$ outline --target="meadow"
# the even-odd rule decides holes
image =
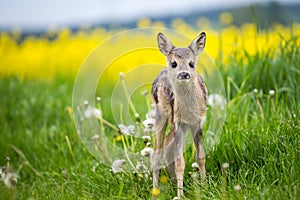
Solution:
[[[126,172],[113,173],[110,166],[100,163],[98,157],[90,153],[80,138],[73,122],[72,95],[76,74],[91,51],[101,44],[106,51],[100,52],[103,58],[115,53],[114,45],[123,47],[138,46],[142,43],[150,46],[157,41],[152,34],[136,34],[131,36],[131,40],[121,39],[106,43],[107,39],[124,30],[108,30],[100,28],[90,29],[86,27],[74,33],[67,29],[57,31],[51,30],[38,37],[33,35],[22,39],[20,30],[15,30],[10,33],[0,32],[0,166],[6,167],[13,177],[5,182],[5,173],[1,171],[0,192],[0,199],[171,199],[176,196],[176,187],[171,182],[166,171],[162,172],[160,190],[153,190],[151,177],[134,173]],[[230,16],[224,14],[220,22],[220,30],[211,29],[208,19],[199,19],[198,27],[192,26],[179,19],[173,21],[172,29],[184,34],[189,38],[193,38],[202,31],[206,30],[207,38],[206,53],[212,57],[222,77],[227,100],[226,115],[219,142],[206,156],[207,178],[205,183],[196,176],[192,167],[194,153],[191,147],[185,152],[186,160],[185,181],[184,185],[185,199],[298,199],[300,195],[300,89],[300,25],[294,23],[287,27],[276,23],[267,29],[261,29],[254,23],[236,27],[232,26]],[[99,87],[94,98],[99,95],[101,99],[99,108],[108,122],[103,124],[103,128],[115,144],[125,148],[122,143],[130,143],[131,138],[122,132],[109,109],[111,99],[106,97],[119,80],[121,71],[125,74],[137,66],[147,63],[165,63],[164,58],[157,49],[149,48],[117,60],[106,70],[100,81],[103,87]],[[149,94],[140,94],[136,99],[134,107],[146,110],[150,100]],[[164,27],[163,22],[152,22],[147,19],[141,19],[137,24],[137,28],[154,27]],[[100,59],[97,65],[105,67],[104,59]],[[147,74],[138,74],[140,79],[146,78]],[[175,39],[174,44],[181,44],[180,38]],[[140,121],[136,126],[143,126]],[[149,142],[154,143],[153,137]]]

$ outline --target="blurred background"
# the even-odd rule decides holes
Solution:
[[[300,17],[299,13],[300,3],[296,0],[279,0],[275,1],[263,0],[234,0],[230,1],[216,0],[205,2],[194,0],[186,1],[158,0],[148,1],[130,0],[126,1],[118,0],[105,1],[101,0],[77,1],[67,0],[41,1],[29,0],[25,2],[16,0],[1,0],[0,5],[0,75],[16,75],[20,77],[46,78],[50,79],[59,74],[74,78],[77,71],[83,61],[90,51],[106,39],[119,32],[134,28],[157,27],[169,28],[185,34],[193,39],[200,31],[207,31],[209,35],[209,43],[206,49],[210,56],[221,61],[233,54],[233,50],[243,49],[252,55],[259,50],[266,50],[274,46],[274,41],[278,40],[279,35],[288,36],[291,29],[296,34]],[[155,43],[155,33],[150,35],[132,38],[131,42],[135,41],[150,40]],[[119,41],[123,46],[130,45],[129,40]],[[109,44],[104,54],[111,54]],[[155,61],[156,55],[150,59]]]
[[[25,31],[43,31],[52,28],[70,27],[73,31],[83,26],[96,27],[100,26],[108,28],[117,27],[134,27],[138,19],[143,18],[148,18],[154,21],[160,21],[169,26],[174,18],[180,17],[188,23],[195,25],[200,17],[205,17],[209,19],[214,26],[217,26],[218,18],[221,12],[228,12],[232,13],[233,19],[232,24],[237,25],[247,22],[252,22],[254,17],[253,13],[248,9],[251,4],[255,11],[255,16],[261,26],[268,26],[275,22],[288,24],[292,21],[299,22],[300,18],[298,13],[300,6],[299,0],[278,0],[274,1],[266,0],[233,0],[229,1],[221,0],[214,0],[205,2],[196,0],[182,1],[165,0],[161,1],[157,0],[149,1],[129,0],[125,1],[119,0],[112,0],[108,1],[100,0],[77,1],[67,0],[61,1],[57,0],[49,1],[43,1],[29,0],[25,2],[17,0],[2,0],[0,3],[0,29],[4,30],[21,29]]]

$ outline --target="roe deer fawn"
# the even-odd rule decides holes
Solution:
[[[156,104],[156,138],[155,149],[151,159],[153,175],[153,186],[158,187],[159,170],[162,166],[162,161],[165,148],[168,166],[171,176],[177,180],[178,194],[179,199],[183,194],[183,180],[185,164],[183,153],[183,146],[185,134],[189,128],[193,135],[196,152],[196,161],[200,168],[201,179],[205,179],[205,154],[202,142],[202,125],[205,119],[206,111],[207,89],[201,77],[196,73],[196,66],[198,55],[204,50],[206,39],[206,35],[203,31],[199,36],[195,38],[187,48],[178,48],[174,47],[167,37],[160,32],[157,37],[159,50],[166,56],[167,66],[158,76],[154,81],[152,87],[152,96]],[[165,141],[165,132],[169,122],[171,126],[170,132]]]

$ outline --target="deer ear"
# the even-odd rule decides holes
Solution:
[[[206,36],[205,32],[202,32],[200,35],[193,40],[189,47],[194,53],[195,55],[199,55],[203,50],[205,46],[206,40]]]
[[[164,55],[168,55],[172,50],[173,49],[175,48],[168,38],[164,35],[161,33],[159,33],[157,37],[158,42],[158,46],[160,50]]]

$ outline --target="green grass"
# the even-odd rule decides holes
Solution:
[[[192,171],[191,164],[194,160],[190,157],[191,149],[186,153],[185,194],[186,199],[194,199],[198,197],[205,199],[240,199],[297,199],[300,195],[300,92],[300,52],[293,38],[280,50],[276,51],[275,59],[272,55],[259,54],[255,57],[245,57],[243,61],[233,59],[229,66],[221,66],[229,102],[227,110],[227,115],[220,142],[207,156],[207,183],[192,179],[188,172]],[[0,199],[7,199],[147,199],[152,198],[150,192],[152,187],[151,180],[128,174],[113,174],[108,167],[103,165],[87,152],[76,133],[73,123],[65,110],[71,103],[73,82],[69,79],[65,80],[58,78],[52,81],[22,80],[16,77],[1,77],[0,82],[0,166],[7,166],[5,158],[10,156],[10,164],[16,171],[20,168],[17,186],[9,190],[1,181],[0,186]],[[159,199],[172,199],[176,194],[176,188],[170,183],[162,184]],[[222,172],[221,165],[226,162],[230,164],[226,178]],[[253,88],[262,89],[263,94],[254,95]],[[268,93],[270,89],[275,89],[275,95],[272,99]],[[241,185],[241,192],[233,190],[236,185]]]

